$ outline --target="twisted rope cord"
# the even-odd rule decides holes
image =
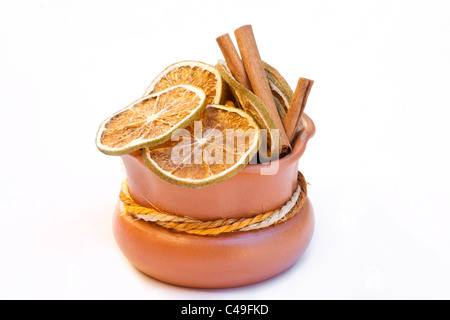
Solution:
[[[124,211],[120,214],[127,214],[132,215],[139,219],[154,223],[165,228],[187,233],[201,235],[215,235],[238,231],[249,231],[263,228],[285,221],[294,215],[303,207],[307,194],[307,184],[301,172],[298,172],[298,187],[288,202],[276,209],[248,218],[239,218],[219,219],[207,221],[198,220],[188,217],[174,215],[169,213],[161,212],[154,208],[144,207],[134,202],[130,194],[127,179],[122,184],[122,188],[119,197],[122,203]]]

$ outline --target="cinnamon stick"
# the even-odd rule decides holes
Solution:
[[[309,79],[303,78],[300,77],[295,90],[288,110],[284,122],[284,124],[289,141],[292,143],[297,130],[297,124],[303,112],[305,104],[304,100],[306,96],[309,87],[310,81]]]
[[[313,80],[309,80],[309,82],[308,87],[304,96],[301,110],[298,116],[296,126],[295,125],[296,130],[294,131],[298,131],[298,130],[301,125],[301,118],[303,113],[306,106],[307,101],[312,87],[314,83],[314,81]],[[295,136],[295,133],[294,134]]]
[[[215,39],[217,42],[221,50],[230,71],[235,79],[242,85],[249,90],[252,91],[250,82],[248,78],[243,64],[238,52],[235,47],[229,34],[225,34]]]
[[[235,30],[235,35],[244,66],[251,85],[256,96],[258,96],[264,104],[271,115],[280,134],[280,145],[282,151],[290,150],[291,146],[283,124],[277,110],[270,88],[269,84],[258,49],[251,25],[246,25]]]

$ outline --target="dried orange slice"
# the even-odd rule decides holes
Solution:
[[[237,108],[219,105],[208,105],[202,114],[191,125],[174,133],[171,140],[159,145],[143,149],[143,159],[148,168],[165,181],[180,186],[192,188],[199,188],[215,184],[231,177],[243,169],[257,152],[259,136],[259,128],[253,118],[243,111]]]
[[[224,100],[224,83],[218,71],[212,66],[202,62],[190,60],[172,64],[162,71],[152,82],[144,94],[144,96],[152,93],[161,91],[176,85],[189,85],[197,87],[205,91],[207,104],[222,104]]]
[[[183,128],[187,126],[202,113],[206,106],[206,96],[203,91],[195,87],[184,85],[180,85],[171,87],[163,91],[149,95],[134,102],[105,120],[101,125],[97,134],[96,143],[99,150],[108,155],[122,155],[142,148],[159,144],[168,140],[173,132],[179,128]]]

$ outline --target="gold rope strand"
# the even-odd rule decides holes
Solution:
[[[284,205],[276,209],[248,218],[241,218],[219,219],[207,221],[203,221],[181,216],[174,215],[169,213],[161,212],[153,208],[144,207],[136,203],[132,198],[129,191],[127,180],[122,183],[122,188],[119,197],[122,203],[124,210],[121,214],[129,214],[146,221],[154,223],[165,228],[187,233],[201,235],[216,235],[229,232],[254,230],[270,226],[286,220],[295,215],[304,204],[307,194],[307,184],[301,172],[298,172],[298,188],[289,201]],[[287,213],[282,212],[287,206],[291,206]],[[294,204],[291,203],[295,200]]]

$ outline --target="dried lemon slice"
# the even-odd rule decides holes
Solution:
[[[287,101],[289,106],[293,96],[293,92],[291,88],[287,82],[282,76],[277,69],[273,68],[272,66],[265,62],[263,62],[263,65],[267,76],[271,85],[271,90],[275,87],[278,89],[277,92],[280,91]]]
[[[277,127],[271,115],[260,99],[252,92],[240,84],[232,75],[225,61],[221,60],[220,59],[216,67],[220,74],[228,84],[233,95],[240,107],[253,117],[261,129],[265,129],[267,134],[266,138],[265,140],[261,139],[261,143],[266,142],[267,157],[269,158],[274,154],[279,154],[281,146]],[[265,156],[260,153],[260,160],[264,161]]]
[[[146,147],[162,143],[168,140],[175,129],[179,128],[183,128],[187,126],[202,113],[206,106],[206,96],[203,91],[195,87],[184,85],[178,85],[154,94],[149,95],[134,102],[105,120],[101,125],[97,133],[96,143],[99,150],[108,155],[121,155]]]
[[[269,82],[270,88],[276,104],[279,113],[282,121],[284,121],[291,102],[293,97],[293,92],[291,88],[283,76],[279,72],[279,71],[267,63],[263,61],[263,65]],[[297,130],[302,130],[305,124],[304,121],[301,121]]]
[[[231,177],[243,169],[257,152],[259,136],[259,128],[253,118],[243,111],[237,108],[219,105],[208,105],[202,114],[190,125],[183,130],[175,132],[171,140],[157,146],[143,149],[143,159],[148,168],[165,181],[176,185],[191,188],[199,188],[215,184]]]
[[[286,80],[282,77],[278,70],[274,68],[264,61],[263,64],[267,78],[268,78],[271,91],[279,114],[282,121],[284,121],[293,96],[293,92]]]
[[[162,71],[152,82],[144,94],[144,96],[152,93],[161,91],[173,86],[183,84],[197,87],[205,91],[207,104],[222,104],[224,100],[224,84],[222,79],[218,72],[214,67],[202,62],[189,60],[172,64]]]
[[[289,105],[286,98],[276,85],[275,85],[269,80],[270,87],[273,98],[279,115],[282,121],[283,122],[284,122],[287,114],[287,111],[289,107]]]

